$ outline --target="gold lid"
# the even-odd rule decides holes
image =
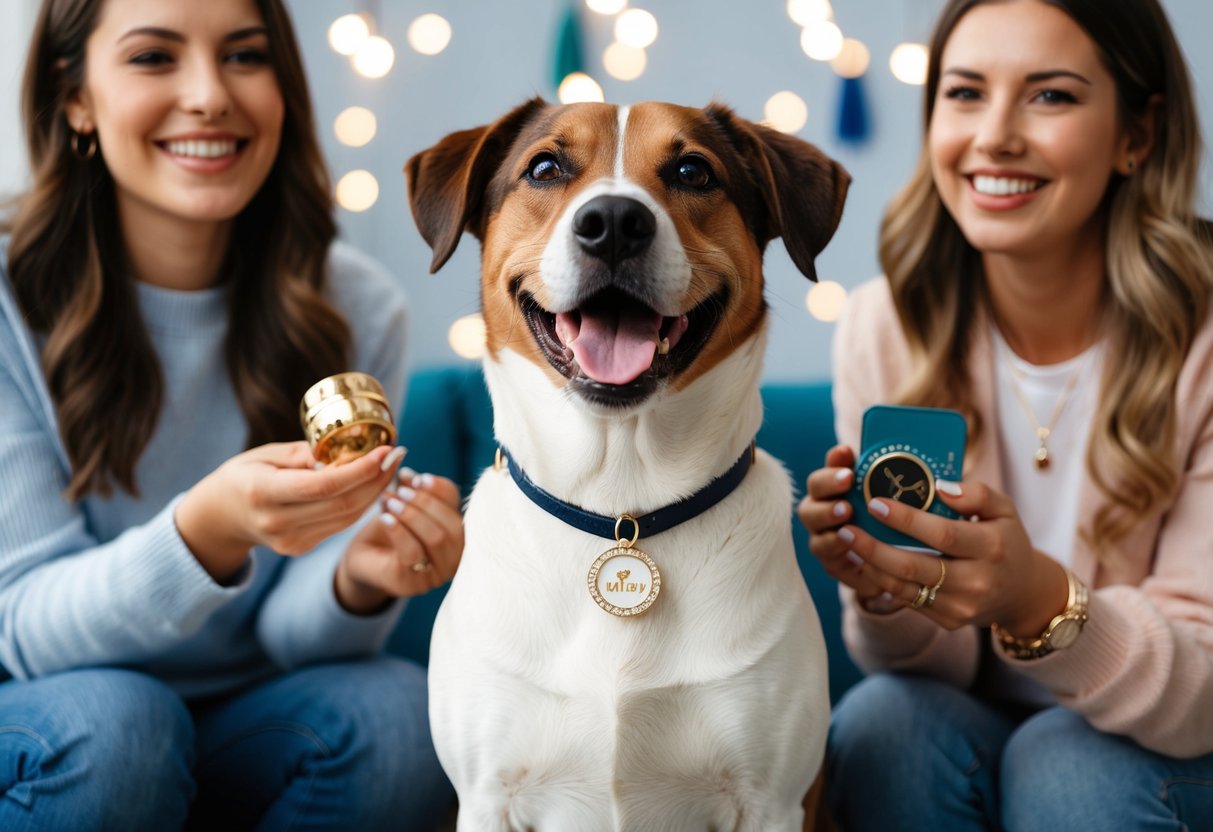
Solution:
[[[396,443],[396,433],[393,416],[382,387],[374,377],[361,372],[346,372],[325,378],[313,385],[303,396],[299,409],[302,428],[317,461],[327,464],[346,462],[362,456],[377,447]]]

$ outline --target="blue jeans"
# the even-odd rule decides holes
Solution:
[[[381,658],[295,670],[216,702],[192,709],[164,684],[144,674],[118,669],[84,669],[28,681],[0,683],[0,830],[24,830],[75,830],[290,829],[433,830],[449,807],[454,793],[439,765],[429,735],[425,670],[400,659]]]
[[[1019,720],[956,688],[929,678],[880,673],[862,681],[842,699],[835,711],[829,739],[827,800],[841,831],[858,832],[865,830],[1051,830],[1084,831],[1213,829],[1213,754],[1193,759],[1175,759],[1148,751],[1129,739],[1095,730],[1081,717],[1061,707],[1051,707]]]

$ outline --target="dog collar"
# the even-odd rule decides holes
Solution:
[[[640,516],[624,514],[615,517],[593,513],[557,498],[534,483],[506,450],[499,447],[494,467],[501,468],[503,456],[511,477],[522,492],[539,507],[569,525],[596,536],[608,538],[627,538],[621,534],[620,526],[625,520],[633,523],[632,540],[642,537],[648,538],[696,517],[714,506],[730,494],[739,486],[755,459],[755,447],[753,442],[728,471],[713,480],[700,490],[684,499]]]

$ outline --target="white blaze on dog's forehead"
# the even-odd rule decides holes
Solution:
[[[626,131],[626,126],[630,108],[627,106],[619,106],[617,116],[618,130],[616,151],[615,155],[614,174],[615,179],[620,180],[624,180],[624,142]]]

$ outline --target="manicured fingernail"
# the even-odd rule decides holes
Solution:
[[[430,473],[425,473],[417,476],[416,484],[422,487],[427,488],[434,486],[435,479],[434,475]]]
[[[401,500],[394,498],[389,498],[385,505],[389,512],[396,514],[403,512],[405,505]]]
[[[417,476],[417,472],[408,466],[404,466],[398,470],[398,479],[402,481],[410,481]]]
[[[847,513],[847,503],[835,503],[834,508],[830,509],[830,513],[837,517],[841,517]]]
[[[960,484],[955,482],[940,479],[936,481],[937,489],[941,492],[950,496],[961,496],[962,492]]]
[[[417,492],[411,488],[406,486],[402,486],[397,489],[397,493],[402,501],[408,502],[414,499]]]
[[[893,609],[896,605],[894,597],[891,593],[886,591],[868,601],[866,605],[869,610],[877,612],[887,612]]]
[[[851,549],[846,552],[846,558],[849,563],[856,567],[861,567],[865,564],[863,558]]]
[[[313,464],[313,470],[321,470],[325,467],[324,463],[317,462]]]
[[[887,517],[889,514],[889,506],[882,501],[873,499],[868,504],[868,510],[872,513],[882,517]]]
[[[835,474],[835,480],[838,482],[843,482],[851,476],[852,470],[844,468],[839,470]]]
[[[837,534],[839,538],[849,545],[854,542],[855,537],[853,532],[849,528],[843,527],[838,529]]]
[[[379,521],[386,526],[393,526],[397,525],[398,521],[392,514],[386,513],[381,513],[378,517]]]
[[[381,471],[388,471],[397,466],[403,458],[405,454],[405,448],[397,446],[383,459],[380,465]]]

